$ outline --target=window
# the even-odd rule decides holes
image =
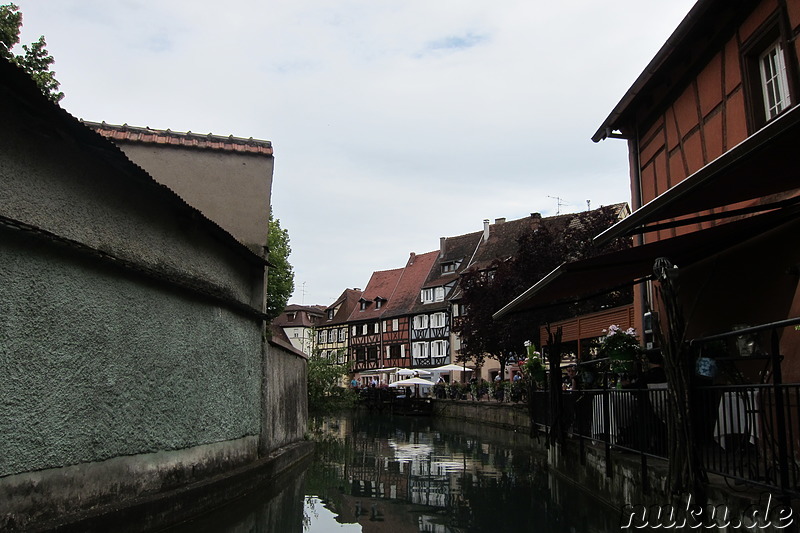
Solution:
[[[422,303],[430,303],[434,301],[434,290],[433,288],[429,288],[427,289],[423,289],[421,292],[421,297]]]
[[[346,341],[347,335],[347,330],[346,328],[342,328],[340,331],[339,339],[341,343],[342,342]]]
[[[783,49],[780,41],[772,44],[759,58],[759,68],[762,94],[766,120],[768,121],[774,118],[790,105],[788,81]]]
[[[377,322],[373,324],[373,333],[380,333],[380,322]]]
[[[319,339],[319,343],[327,343],[327,330],[321,330],[318,335]]]
[[[357,335],[357,326],[353,326],[352,329],[352,334],[353,336]]]
[[[444,327],[446,318],[444,312],[439,312],[431,315],[430,323],[431,327],[436,328]]]
[[[430,351],[432,356],[436,357],[437,356],[445,356],[447,351],[446,341],[441,340],[431,342],[431,347]]]
[[[328,309],[327,312],[327,318],[328,320],[332,320],[333,319],[335,314],[335,310],[333,309]]]
[[[382,306],[383,300],[376,298],[375,303],[376,301],[376,309],[380,309]]]
[[[446,263],[442,264],[442,268],[441,269],[443,274],[446,273],[454,272],[456,269],[456,263],[454,262],[448,262],[450,263]]]
[[[331,329],[329,333],[329,338],[328,342],[333,343],[337,342],[337,336],[338,330],[334,329]]]
[[[764,23],[742,47],[742,64],[744,72],[744,83],[751,134],[782,113],[792,105],[792,93],[796,86],[795,73],[789,60],[786,36],[781,34],[780,27],[784,25],[780,14],[777,14]]]
[[[399,331],[399,319],[393,319],[392,322],[392,331]]]
[[[362,335],[367,335],[368,333],[368,324],[363,324],[362,327]]]
[[[434,291],[434,301],[439,302],[440,302],[444,300],[444,287],[436,287]]]
[[[428,357],[428,342],[416,342],[412,344],[412,357],[417,358],[424,358]]]
[[[360,303],[360,311],[364,311],[366,309],[367,305],[367,301],[365,300],[361,300]]]
[[[416,315],[413,320],[414,329],[424,329],[428,327],[428,315]]]

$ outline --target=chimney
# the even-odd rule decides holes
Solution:
[[[484,228],[483,229],[483,241],[484,241],[488,240],[489,236],[489,226],[490,222],[489,219],[484,219],[483,224]]]
[[[506,218],[496,218],[495,220],[495,224],[501,224],[505,222],[506,220]]]
[[[445,237],[440,237],[440,251],[439,256],[440,258],[444,257],[445,253],[446,242],[447,238]]]
[[[413,252],[411,252],[410,255],[408,263],[408,265],[413,265],[413,262],[414,264],[416,254]]]

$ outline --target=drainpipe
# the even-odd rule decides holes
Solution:
[[[633,213],[643,206],[641,175],[641,161],[639,147],[639,131],[637,126],[634,136],[627,140],[629,155],[629,163],[631,170],[632,183],[631,192],[631,208]],[[647,281],[639,292],[639,298],[640,310],[643,313],[651,309],[651,303],[650,294],[652,290],[652,282]],[[633,236],[635,246],[640,246],[644,244],[644,239],[643,234],[639,233]],[[643,318],[643,315],[635,318]]]

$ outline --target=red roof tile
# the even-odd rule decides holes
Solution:
[[[235,137],[231,135],[226,137],[212,134],[200,134],[189,132],[177,132],[169,130],[161,130],[131,126],[126,124],[120,125],[82,121],[82,123],[110,140],[166,145],[171,145],[195,148],[252,153],[273,156],[273,149],[270,141]]]
[[[360,305],[357,304],[348,318],[348,322],[366,320],[373,320],[382,316],[388,307],[383,306],[378,310],[374,300],[378,297],[388,298],[391,302],[391,297],[402,275],[404,268],[392,269],[394,270],[377,271],[373,273],[366,287],[362,293],[361,298],[367,302],[367,309],[361,310]]]

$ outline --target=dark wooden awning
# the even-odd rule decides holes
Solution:
[[[693,223],[698,221],[699,213],[733,204],[761,199],[780,193],[800,192],[800,106],[797,106],[772,122],[698,171],[648,203],[595,238],[596,244],[604,244],[618,237],[648,232],[664,221],[689,216],[685,222]],[[765,210],[785,205],[776,206],[771,204],[760,207]],[[729,216],[738,214],[729,212],[723,215]]]
[[[716,254],[764,233],[779,229],[800,219],[800,206],[794,206],[715,226],[711,228],[587,259],[561,265],[493,315],[496,320],[508,314],[536,308],[578,301],[653,278],[653,263],[660,257],[667,257],[677,266],[684,267]]]

